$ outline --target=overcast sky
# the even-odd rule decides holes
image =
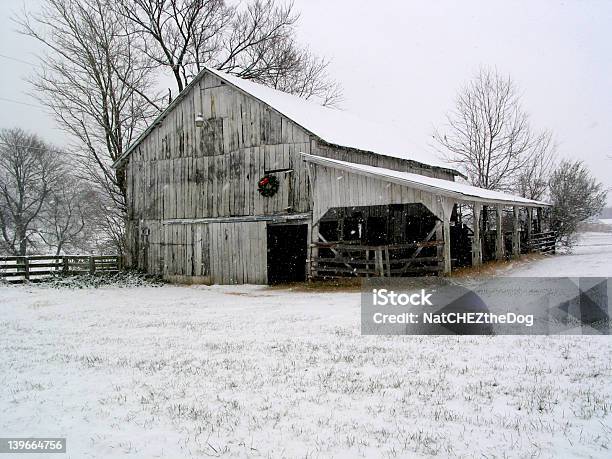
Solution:
[[[500,71],[511,75],[522,92],[524,108],[530,113],[533,127],[553,130],[562,157],[584,159],[601,181],[612,187],[612,137],[612,0],[531,1],[451,0],[421,1],[295,0],[296,9],[302,12],[298,35],[313,51],[331,58],[330,73],[344,86],[345,100],[342,107],[378,122],[390,120],[404,132],[409,145],[432,152],[431,137],[434,126],[443,123],[445,113],[451,109],[456,92],[482,65],[494,66]],[[8,99],[37,104],[25,94],[29,87],[22,79],[32,70],[29,65],[0,57],[0,127],[18,126],[38,132],[48,139],[59,144],[67,143],[63,133],[55,129],[53,120],[38,108],[4,101]],[[9,17],[22,3],[18,0],[1,0],[0,5],[0,54],[32,62],[39,47],[29,39],[16,34]],[[27,4],[35,7],[37,0],[26,0]]]

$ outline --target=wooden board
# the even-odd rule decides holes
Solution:
[[[267,257],[266,222],[240,222],[238,223],[215,223],[209,224],[210,238],[210,248],[211,282],[221,284],[267,284]]]
[[[210,276],[216,281],[265,282],[266,273],[262,263],[261,247],[265,245],[265,223],[251,224],[228,223],[223,229],[229,240],[242,244],[240,259],[229,268],[231,261],[215,269],[211,254],[228,257],[227,245],[219,239],[221,228],[196,224],[184,226],[168,225],[167,221],[247,216],[270,216],[289,213],[303,213],[312,211],[312,185],[309,181],[307,167],[299,154],[310,153],[350,161],[452,179],[448,173],[419,166],[410,161],[327,145],[292,121],[253,97],[229,86],[211,74],[205,74],[163,119],[159,121],[132,153],[126,165],[128,220],[126,231],[128,248],[127,265],[152,273],[176,276]],[[359,178],[347,188],[347,182],[336,181],[318,193],[320,199],[325,201],[328,192],[342,202],[358,205],[374,193],[381,193],[377,203],[391,198],[401,202],[420,202],[435,206],[432,196],[416,192],[379,189],[364,178]],[[278,194],[270,198],[264,198],[257,192],[257,182],[267,171],[274,171],[281,184]],[[195,127],[195,116],[201,113],[205,121],[202,127]],[[261,238],[260,242],[244,242],[250,238]],[[246,265],[254,262],[255,272]]]

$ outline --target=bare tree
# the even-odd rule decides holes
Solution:
[[[515,189],[516,193],[529,199],[540,200],[544,199],[546,193],[548,188],[548,182],[555,163],[556,149],[551,132],[545,131],[534,140],[532,148],[526,164],[517,172]]]
[[[108,208],[108,200],[105,193],[97,188],[92,188],[88,182],[76,177],[71,177],[67,174],[59,187],[50,198],[41,213],[40,224],[38,234],[48,247],[52,248],[56,254],[65,253],[112,253],[116,250],[117,242],[123,235],[123,216],[115,212],[113,208]]]
[[[580,161],[566,161],[561,162],[553,172],[549,182],[551,202],[553,206],[551,212],[551,229],[558,232],[558,239],[563,245],[571,247],[575,241],[575,237],[579,223],[591,217],[598,215],[604,208],[606,201],[607,190],[593,177],[587,167]]]
[[[328,62],[315,56],[296,42],[294,27],[299,17],[293,10],[293,4],[279,5],[275,0],[254,0],[242,6],[227,6],[223,0],[118,0],[116,10],[131,23],[133,37],[138,37],[138,48],[156,64],[169,68],[175,79],[178,91],[182,91],[193,76],[201,71],[204,66],[210,66],[245,79],[250,79],[307,98],[315,98],[325,105],[336,105],[342,98],[340,86],[328,77],[327,70]]]
[[[121,156],[127,147],[159,110],[156,96],[148,95],[152,84],[150,65],[140,53],[135,52],[131,35],[126,32],[123,18],[115,13],[110,0],[44,0],[41,10],[38,14],[25,11],[19,21],[21,32],[34,38],[45,45],[47,52],[41,59],[41,69],[31,79],[36,94],[44,105],[51,110],[60,126],[73,137],[82,175],[105,192],[110,205],[106,207],[116,214],[110,218],[119,222],[125,211],[125,173],[123,169],[113,170],[110,165]],[[118,235],[117,248],[121,251],[123,235],[121,227],[113,230],[113,236]]]
[[[44,205],[48,200],[57,182],[57,178],[61,169],[61,163],[59,154],[37,136],[16,128],[0,130],[0,229],[2,238],[1,245],[2,251],[15,255],[26,255],[34,242],[33,236],[37,233],[36,225]]]
[[[531,132],[527,115],[521,108],[516,88],[510,78],[500,76],[496,71],[489,69],[481,69],[477,75],[458,95],[455,109],[447,117],[447,129],[435,131],[434,137],[449,162],[466,172],[469,180],[473,185],[487,189],[511,190],[517,175],[530,160],[532,152],[538,145]]]
[[[201,65],[219,52],[221,45],[220,37],[223,30],[231,20],[233,10],[226,7],[223,0],[120,0],[116,2],[116,11],[130,22],[132,36],[137,39],[133,42],[142,53],[149,57],[153,65],[169,67],[174,77],[180,93],[188,83],[190,78],[201,69]]]
[[[56,255],[60,255],[64,250],[68,249],[74,252],[85,252],[90,246],[87,236],[91,225],[90,216],[92,210],[88,196],[92,192],[86,184],[73,177],[66,170],[60,177],[60,182],[50,195],[41,213],[38,234],[47,246],[54,249]]]
[[[257,76],[252,79],[266,85],[282,91],[299,96],[307,100],[311,99],[317,101],[324,106],[336,107],[342,102],[343,98],[341,85],[328,77],[327,71],[329,62],[323,58],[315,56],[308,49],[297,46],[293,41],[288,39],[278,47],[275,52],[279,55],[270,60],[280,62],[278,65],[269,64],[267,70],[259,72]]]

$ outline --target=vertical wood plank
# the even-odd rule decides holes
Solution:
[[[472,266],[480,266],[482,263],[482,255],[481,220],[481,215],[482,205],[477,202],[473,202],[473,217],[474,221],[473,226],[472,253]]]
[[[496,210],[496,260],[503,260],[505,256],[504,236],[503,231],[502,223],[503,211],[503,205],[497,205]]]
[[[520,235],[519,212],[519,208],[515,205],[513,208],[513,235],[512,244],[513,256],[517,259],[520,255]]]

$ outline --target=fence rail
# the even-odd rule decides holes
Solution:
[[[544,254],[554,254],[556,245],[557,233],[553,231],[547,231],[549,232],[536,233],[531,235],[531,238],[527,242],[527,246],[529,251],[534,252],[538,252]]]
[[[0,278],[13,283],[41,280],[50,276],[63,276],[83,274],[114,273],[121,269],[121,257],[116,255],[100,255],[98,256],[10,256],[0,257]]]
[[[418,243],[375,246],[350,244],[338,242],[317,242],[312,245],[318,249],[318,256],[313,257],[311,264],[311,275],[315,278],[346,277],[354,276],[359,277],[392,277],[418,274],[423,275],[441,272],[442,257],[433,254],[421,253],[425,248],[437,253],[437,247],[443,247],[443,241],[428,241]]]

